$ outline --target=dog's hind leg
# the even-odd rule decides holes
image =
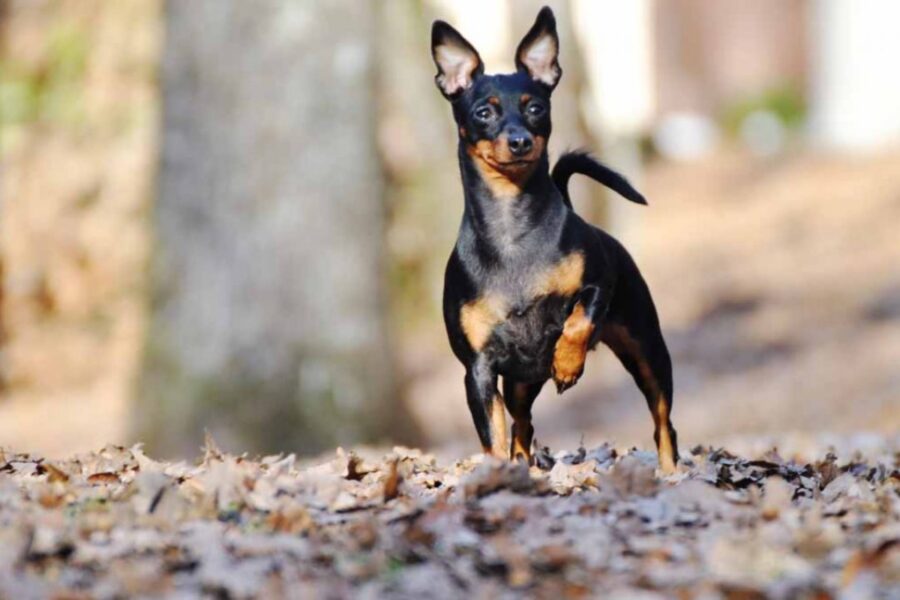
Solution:
[[[533,431],[531,409],[534,401],[545,382],[527,384],[518,382],[504,377],[503,384],[503,396],[507,407],[513,419],[512,432],[512,439],[509,454],[511,460],[522,458],[527,462],[531,464],[531,448],[533,436]]]
[[[654,421],[654,438],[658,452],[660,469],[667,474],[673,471],[678,460],[677,435],[671,421],[671,414],[673,398],[673,383],[671,359],[661,332],[655,308],[648,288],[634,266],[634,271],[620,286],[613,301],[608,319],[601,329],[600,340],[613,351],[634,379],[645,398]]]

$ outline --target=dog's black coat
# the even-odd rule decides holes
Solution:
[[[669,418],[672,400],[672,368],[650,292],[632,258],[617,240],[581,219],[572,209],[566,186],[572,173],[585,174],[635,202],[645,204],[644,198],[621,176],[582,153],[564,154],[550,173],[545,143],[551,132],[550,97],[562,71],[557,62],[558,44],[553,13],[545,7],[516,51],[517,73],[486,76],[478,53],[459,33],[441,20],[434,23],[431,48],[438,68],[437,85],[451,102],[459,134],[459,160],[466,205],[457,242],[446,267],[443,312],[452,350],[466,368],[465,391],[476,428],[485,452],[530,458],[532,403],[547,379],[554,379],[560,392],[575,383],[582,372],[584,352],[602,341],[614,351],[644,393],[653,416],[661,466],[669,471],[677,460],[675,433]],[[514,418],[511,449],[505,448],[504,405]],[[497,377],[503,377],[503,395],[498,394]]]

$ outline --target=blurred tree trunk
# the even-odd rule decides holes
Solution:
[[[5,264],[4,263],[5,256],[0,255],[0,395],[7,389],[8,368],[6,352],[7,337],[6,322],[6,305],[7,301],[6,294],[7,285]],[[10,7],[8,0],[0,0],[0,58],[5,58],[5,52],[7,48],[7,31]],[[3,174],[6,170],[6,165],[0,160],[0,230],[2,230],[2,221],[5,217],[6,189],[3,179]],[[3,152],[3,132],[0,130],[0,153]],[[4,115],[0,114],[0,128],[2,128],[2,119]],[[1,153],[0,158],[4,158]]]
[[[167,4],[167,32],[162,71],[164,99],[161,166],[156,211],[157,242],[149,333],[135,419],[136,434],[157,452],[182,454],[198,448],[205,428],[234,450],[312,452],[344,442],[408,441],[412,425],[396,394],[385,324],[382,176],[375,145],[374,59],[374,19],[372,3],[340,0],[326,2],[211,0],[171,1]]]
[[[7,372],[8,368],[6,362],[5,350],[7,341],[6,322],[5,312],[6,308],[6,281],[4,264],[2,255],[0,258],[0,395],[7,390]],[[3,0],[0,0],[0,19],[2,19],[2,6]],[[4,199],[0,198],[0,209],[2,209]],[[0,212],[0,220],[4,216]]]

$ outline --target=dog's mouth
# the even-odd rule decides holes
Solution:
[[[482,140],[470,146],[468,152],[475,162],[492,191],[495,197],[513,197],[518,195],[526,182],[534,172],[542,154],[545,140],[537,137],[534,150],[524,156],[515,156],[510,151],[505,139],[493,141]]]
[[[530,164],[536,161],[536,157],[525,157],[502,161],[497,161],[497,164],[501,166],[516,165]]]
[[[499,170],[508,169],[513,169],[530,165],[536,162],[537,158],[525,158],[503,161],[498,161],[482,156],[483,159],[491,166]]]

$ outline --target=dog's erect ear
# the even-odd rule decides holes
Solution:
[[[540,10],[533,26],[524,37],[517,48],[515,60],[517,69],[528,73],[534,80],[544,84],[552,90],[557,84],[562,74],[562,70],[558,63],[559,42],[556,30],[556,22],[552,10],[546,6]]]
[[[443,95],[450,100],[457,98],[464,90],[471,86],[475,79],[484,72],[484,66],[478,53],[472,45],[457,31],[444,21],[436,20],[432,28],[432,55],[438,70],[435,80]]]

